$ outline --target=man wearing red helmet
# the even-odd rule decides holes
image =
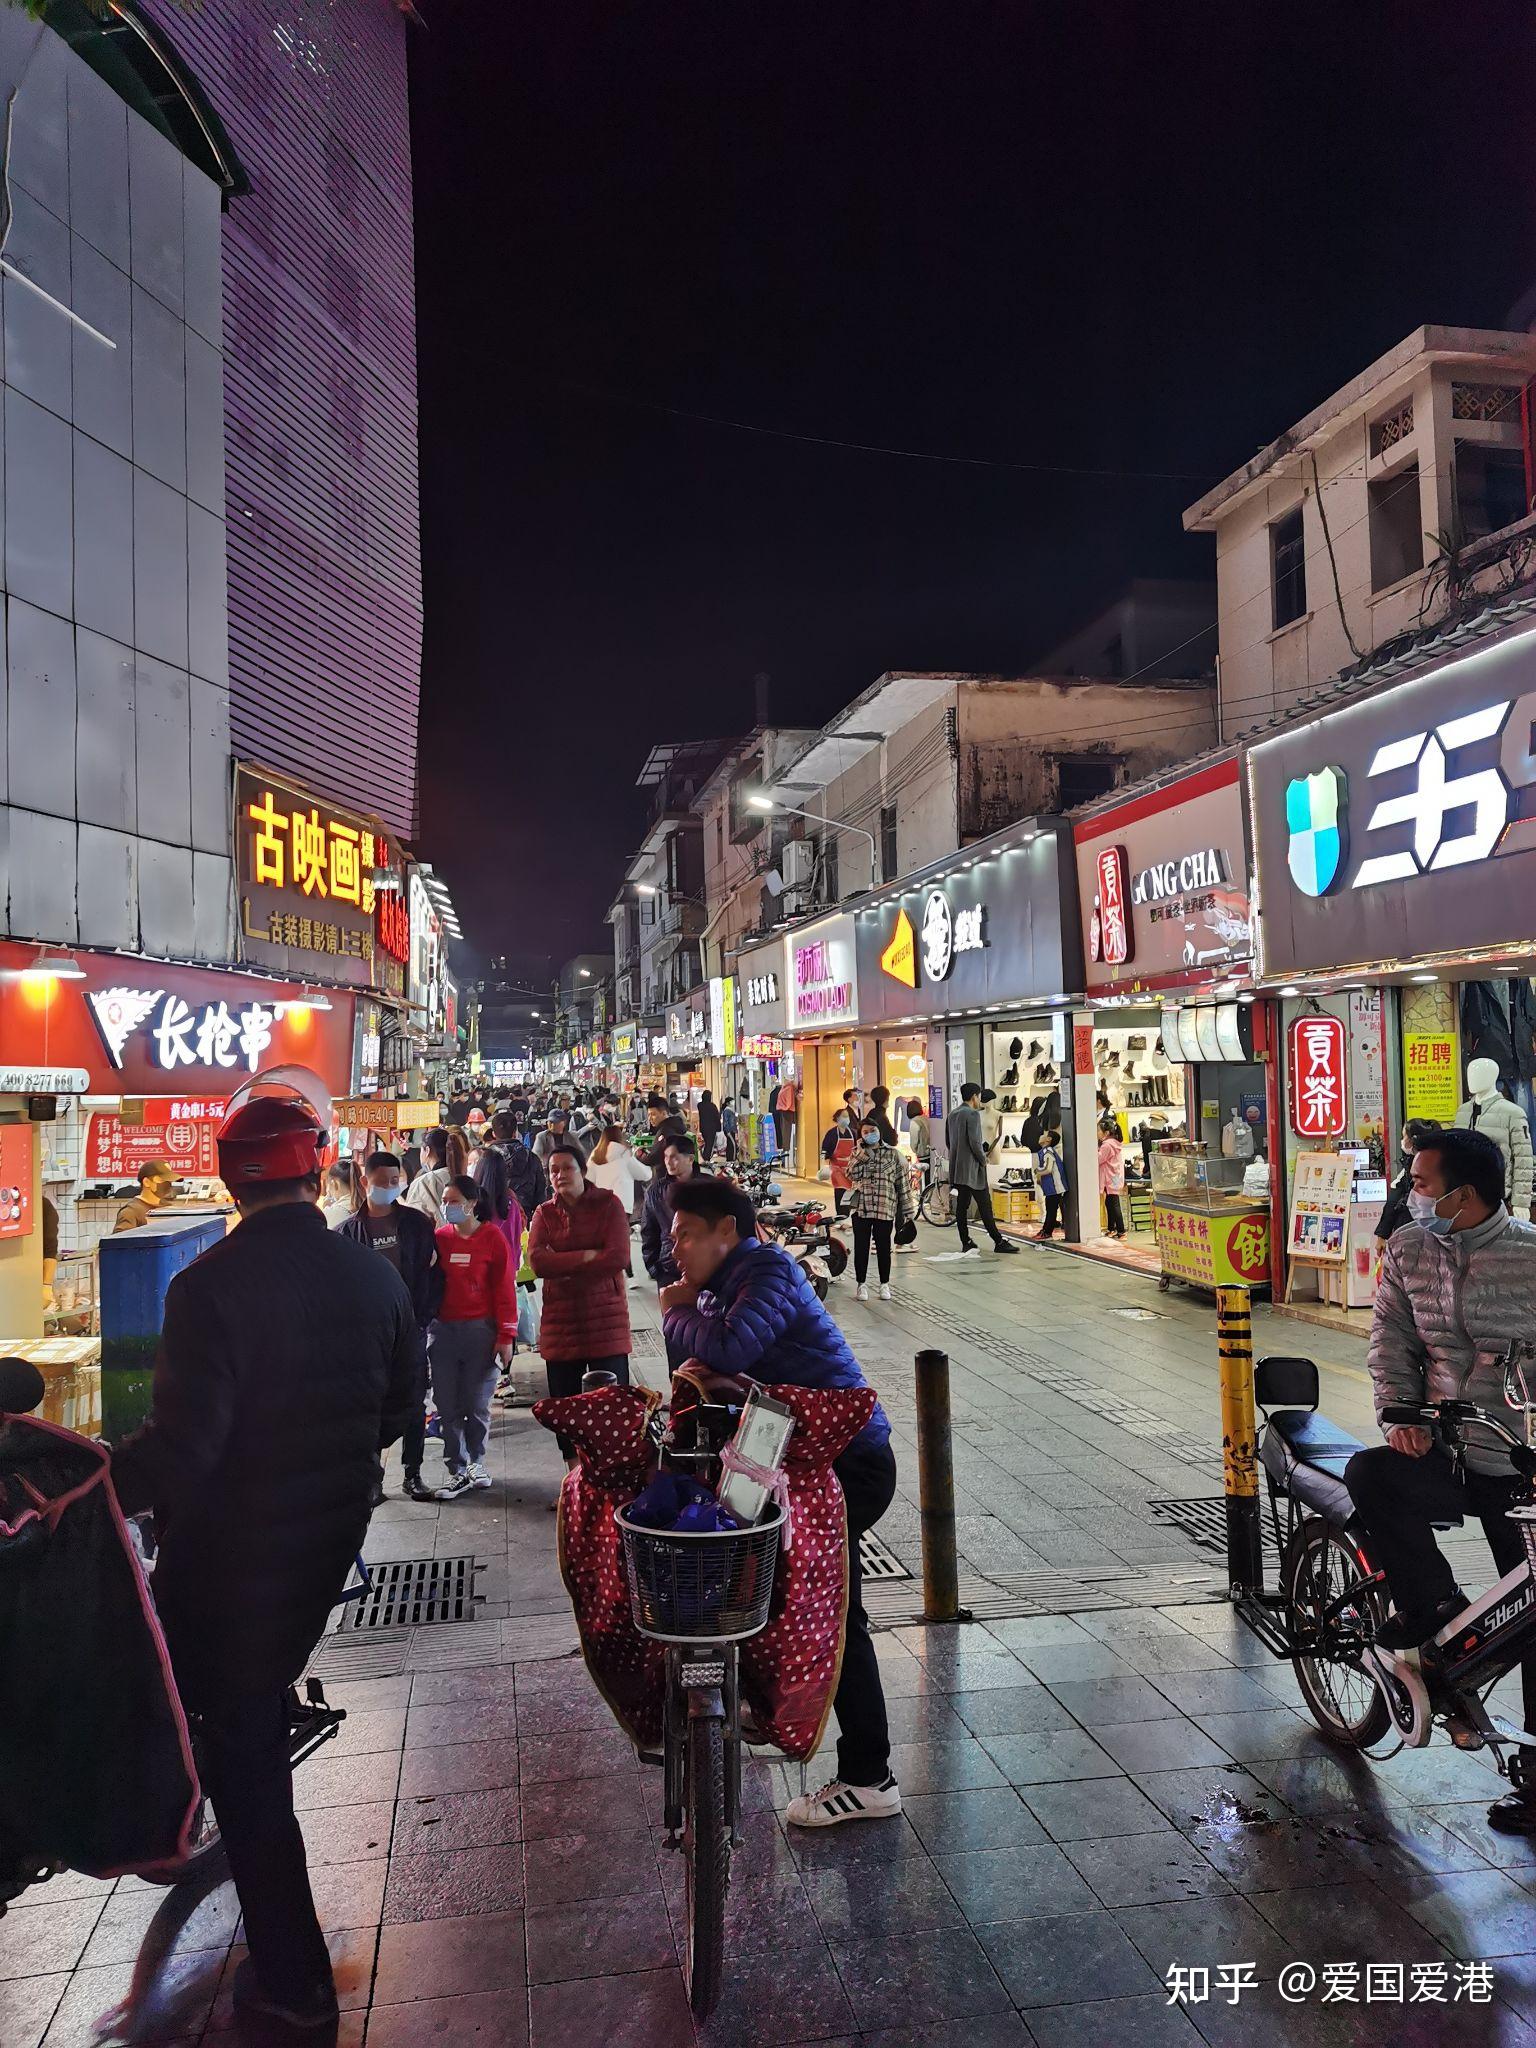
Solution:
[[[299,1099],[255,1097],[231,1114],[218,1136],[220,1171],[240,1213],[240,1226],[174,1278],[167,1292],[150,1422],[116,1452],[112,1476],[126,1512],[154,1505],[161,1532],[154,1593],[184,1703],[201,1717],[203,1781],[214,1806],[243,1913],[249,1955],[235,1976],[236,2004],[301,2025],[326,2025],[337,2012],[329,1954],[315,1914],[301,1832],[293,1811],[286,1693],[306,1664],[365,1536],[380,1450],[400,1437],[414,1396],[420,1343],[406,1286],[386,1260],[328,1228],[317,1202],[328,1142],[315,1112]]]

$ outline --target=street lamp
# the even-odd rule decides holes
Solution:
[[[878,849],[874,835],[862,827],[780,802],[763,793],[748,795],[746,801],[749,807],[763,813],[780,813],[798,816],[819,824],[822,828],[852,833],[865,839],[870,847],[870,888],[876,887],[876,872]]]

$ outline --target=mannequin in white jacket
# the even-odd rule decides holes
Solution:
[[[1477,1129],[1494,1140],[1505,1159],[1507,1200],[1511,1213],[1522,1218],[1531,1215],[1536,1197],[1536,1171],[1529,1127],[1523,1110],[1498,1092],[1498,1065],[1490,1058],[1473,1059],[1467,1067],[1469,1097],[1456,1112],[1456,1127]]]

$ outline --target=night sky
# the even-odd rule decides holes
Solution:
[[[753,675],[769,673],[773,722],[818,724],[889,668],[1017,671],[1137,574],[1211,575],[1212,543],[1181,535],[1180,509],[1420,323],[1500,326],[1536,278],[1531,206],[1536,27],[1524,6],[1362,0],[1290,6],[934,0],[421,0],[430,27],[412,33],[426,627],[421,746],[424,846],[448,877],[471,943],[527,972],[608,938],[601,921],[644,813],[634,774],[655,740],[735,734],[753,723]],[[781,440],[671,416],[665,407],[804,434],[1046,470],[920,461]]]

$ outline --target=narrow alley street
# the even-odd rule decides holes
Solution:
[[[878,1532],[893,1569],[919,1573],[912,1354],[938,1344],[952,1357],[962,1592],[986,1618],[957,1629],[922,1628],[917,1578],[877,1577],[869,1586],[905,1804],[898,1822],[805,1835],[781,1822],[802,1773],[760,1754],[747,1773],[751,1818],[732,1875],[726,2000],[696,2036],[676,1963],[682,1873],[659,1843],[659,1775],[638,1765],[582,1667],[554,1553],[555,1447],[523,1407],[505,1412],[492,1445],[493,1490],[445,1505],[400,1500],[397,1469],[368,1536],[371,1563],[472,1558],[480,1597],[472,1619],[328,1634],[314,1664],[349,1717],[338,1740],[296,1775],[319,1911],[335,1957],[347,2048],[474,2042],[485,2048],[680,2048],[696,2039],[747,2048],[816,2041],[847,2048],[1068,2048],[1265,2038],[1276,2043],[1536,2042],[1536,1850],[1489,1833],[1482,1814],[1499,1785],[1486,1761],[1443,1746],[1377,1764],[1329,1753],[1300,1709],[1295,1680],[1229,1614],[1219,1554],[1190,1540],[1164,1505],[1220,1496],[1214,1325],[1210,1302],[1049,1249],[958,1263],[926,1228],[889,1304],[832,1301],[895,1422],[902,1490]],[[240,1949],[231,1887],[200,1896],[63,1876],[0,1920],[0,2042],[9,2048],[82,2048],[91,2041],[216,2042],[233,2021],[227,1986]],[[1254,1349],[1319,1355],[1327,1413],[1359,1435],[1372,1428],[1360,1345],[1257,1310]],[[638,1366],[654,1384],[665,1376],[652,1295],[634,1287]],[[1171,1968],[1209,1971],[1209,1998],[1173,2009],[1164,1983]],[[1490,1577],[1477,1537],[1456,1539],[1469,1586]],[[1365,2001],[1368,1963],[1396,1968]],[[1323,1965],[1352,1963],[1328,1996]],[[128,2000],[117,2033],[97,2024]]]

